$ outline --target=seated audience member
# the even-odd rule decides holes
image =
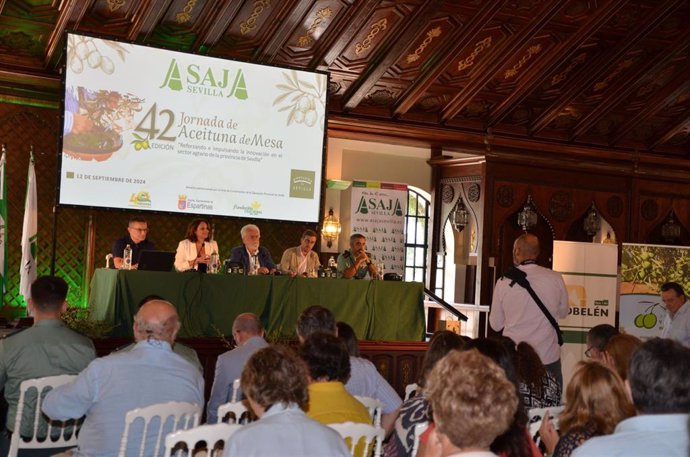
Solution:
[[[520,409],[518,397],[514,383],[507,379],[503,370],[493,361],[474,350],[464,352],[453,351],[438,362],[429,374],[425,389],[433,411],[434,427],[430,433],[428,447],[438,449],[436,455],[447,456],[495,456],[489,449],[494,440],[509,428],[516,411]]]
[[[312,250],[317,240],[317,234],[311,230],[306,230],[302,235],[300,241],[300,245],[295,247],[289,248],[284,251],[280,264],[281,271],[289,273],[292,277],[298,275],[308,277],[316,277],[318,269],[321,266],[318,254]]]
[[[196,350],[178,341],[175,341],[172,346],[174,352],[182,357],[192,364],[203,374],[203,368],[197,354]],[[145,297],[138,303],[138,310],[146,303],[153,300],[165,300],[164,298],[158,295],[153,294]],[[125,346],[117,348],[113,353],[131,351],[136,345],[136,341]]]
[[[573,450],[592,437],[611,434],[619,422],[635,414],[634,408],[629,400],[623,383],[617,374],[610,368],[594,361],[579,362],[566,389],[565,409],[559,417],[560,438],[553,425],[547,411],[540,429],[540,434],[548,452],[553,457],[569,457]]]
[[[47,394],[43,406],[43,412],[53,420],[64,420],[86,416],[78,438],[77,454],[92,457],[117,456],[124,428],[126,413],[133,409],[171,401],[186,402],[203,405],[204,397],[204,383],[202,375],[194,366],[172,351],[171,346],[180,327],[176,309],[168,301],[154,300],[143,305],[134,318],[133,331],[137,344],[131,351],[96,359],[70,383],[55,388]],[[126,450],[126,455],[138,455],[140,443],[133,439]],[[157,437],[146,435],[146,449],[151,453]]]
[[[491,443],[491,450],[497,454],[513,457],[541,457],[541,453],[530,436],[527,427],[527,414],[523,408],[518,408],[512,418],[512,422],[509,428]],[[517,392],[519,392],[519,384],[514,359],[505,345],[497,340],[484,338],[473,340],[466,345],[464,349],[476,349],[482,354],[490,358],[500,366],[504,371],[508,380],[514,383]]]
[[[138,266],[140,255],[143,250],[156,250],[155,244],[147,239],[148,227],[146,220],[139,216],[133,216],[129,221],[127,230],[128,234],[114,242],[112,250],[113,261],[116,269],[121,269],[123,265],[123,254],[127,245],[130,245],[132,252],[132,268],[136,269]]]
[[[612,435],[591,438],[574,451],[573,456],[579,457],[600,456],[644,456],[687,457],[690,443],[687,430],[690,407],[690,350],[674,340],[656,338],[643,343],[630,360],[627,383],[633,403],[638,415],[624,420],[617,425]]]
[[[242,372],[241,383],[252,410],[259,417],[258,421],[245,425],[230,437],[225,447],[224,456],[229,457],[239,456],[246,457],[289,456],[318,457],[326,456],[341,457],[349,457],[350,453],[340,435],[333,430],[306,416],[303,410],[308,406],[307,367],[289,348],[280,346],[271,346],[260,349],[249,358]]]
[[[602,354],[603,362],[616,372],[624,382],[627,380],[627,374],[629,363],[633,353],[642,345],[642,341],[633,335],[625,334],[621,334],[612,336],[605,346]]]
[[[402,401],[397,393],[381,375],[371,361],[360,357],[350,356],[351,375],[345,386],[349,393],[353,395],[375,398],[383,402],[382,415],[382,426],[388,434],[392,429]],[[321,306],[315,305],[304,310],[299,316],[296,328],[298,339],[302,342],[310,335],[317,332],[326,332],[337,335],[336,321],[331,311]]]
[[[33,326],[14,333],[0,340],[0,389],[4,388],[4,396],[8,406],[6,421],[6,430],[3,431],[0,455],[7,455],[12,432],[20,432],[24,436],[31,436],[31,423],[33,419],[25,412],[21,431],[14,431],[15,419],[20,392],[20,385],[25,380],[50,376],[69,374],[77,374],[87,366],[96,356],[92,340],[68,328],[60,317],[67,308],[66,298],[68,291],[68,286],[62,278],[54,276],[41,276],[35,280],[31,286],[31,297],[28,302],[28,310],[32,313],[34,320]],[[56,453],[56,449],[45,450],[43,455],[51,455]]]
[[[526,412],[533,408],[540,408],[557,406],[561,404],[561,399],[562,393],[561,388],[556,379],[545,368],[538,355],[529,343],[521,342],[516,346],[516,365],[519,382],[519,388]]]
[[[605,346],[611,337],[619,334],[619,331],[614,327],[608,324],[600,324],[593,327],[588,331],[587,338],[585,356],[594,360],[603,361],[603,357],[602,354]]]
[[[404,401],[400,409],[400,413],[395,422],[393,432],[385,447],[385,457],[413,457],[412,452],[414,441],[414,431],[417,424],[431,421],[430,404],[424,389],[428,375],[437,362],[453,350],[460,349],[465,345],[464,340],[458,335],[450,331],[441,331],[434,334],[429,343],[428,349],[423,360],[421,371],[417,381],[418,387],[418,394]]]
[[[690,347],[690,302],[686,297],[683,288],[677,283],[673,282],[669,282],[661,285],[661,298],[665,305],[666,309],[666,315],[663,327],[662,337],[675,340],[687,347]]]
[[[349,393],[345,388],[345,384],[350,376],[350,358],[344,343],[332,334],[320,332],[311,335],[305,340],[299,350],[299,355],[307,364],[310,383],[308,388],[309,392],[309,407],[307,412],[308,416],[324,424],[346,422],[371,423],[371,417],[366,407]]]
[[[266,248],[260,245],[260,229],[255,224],[249,224],[242,227],[240,232],[243,245],[232,248],[229,261],[242,263],[247,274],[271,274],[275,272],[276,266],[273,261],[269,252]]]
[[[218,253],[218,246],[215,240],[210,240],[210,225],[206,219],[194,219],[188,226],[185,239],[179,242],[176,252],[174,266],[177,271],[195,270],[199,268],[199,264],[207,265],[213,252]]]
[[[219,406],[230,401],[233,393],[233,382],[239,378],[248,359],[258,350],[269,345],[264,338],[264,331],[257,315],[252,313],[242,313],[234,319],[232,333],[237,347],[220,355],[217,359],[213,384],[207,409],[207,423],[215,423],[221,418],[217,418],[217,410]],[[240,400],[242,396],[238,394],[236,399]]]
[[[376,266],[366,252],[366,239],[364,235],[357,233],[350,236],[350,250],[346,250],[337,257],[337,277],[347,279],[363,279],[368,273],[371,279],[377,278],[377,274]]]

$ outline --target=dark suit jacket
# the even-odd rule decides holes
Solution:
[[[230,262],[241,262],[244,266],[245,271],[249,272],[250,259],[246,247],[243,245],[232,248],[230,255]],[[269,252],[265,247],[261,246],[259,247],[258,256],[259,262],[261,266],[272,270],[276,268],[276,266],[273,261]]]

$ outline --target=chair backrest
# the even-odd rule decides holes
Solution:
[[[144,457],[147,438],[155,433],[156,439],[153,455],[148,449],[147,455],[158,456],[163,445],[164,431],[172,418],[171,428],[168,433],[180,430],[184,430],[198,426],[202,410],[201,406],[195,404],[183,402],[168,402],[151,405],[146,407],[133,409],[126,414],[124,432],[121,441],[119,452],[119,457],[124,457],[128,448],[129,434],[133,424],[139,419],[143,420],[143,429],[139,451],[139,456]],[[152,421],[158,416],[159,421]]]
[[[420,439],[421,434],[428,428],[429,422],[425,421],[417,424],[414,427],[414,438],[411,456],[417,456],[417,451],[419,447]]]
[[[232,394],[231,398],[231,402],[236,402],[242,399],[238,399],[240,388],[240,379],[238,378],[233,381]]]
[[[416,395],[416,392],[419,386],[415,383],[410,383],[412,384],[408,384],[405,388],[404,400],[406,400]]]
[[[42,402],[47,392],[53,388],[67,383],[74,379],[76,375],[60,375],[26,380],[21,383],[19,400],[17,406],[15,421],[8,456],[15,457],[20,449],[42,449],[61,448],[73,446],[77,446],[77,433],[82,421],[72,420],[65,422],[48,420],[41,412]],[[22,419],[24,415],[32,419],[31,432],[28,436],[25,429],[22,434]],[[34,396],[27,393],[31,390],[36,390],[35,404],[33,404]]]
[[[564,408],[564,406],[555,406],[557,407],[537,408],[533,408],[529,410],[528,417],[529,431],[530,435],[538,445],[540,441],[540,437],[537,436],[545,414],[548,410],[553,425],[556,430],[558,429],[558,419]]]
[[[223,422],[226,415],[230,414],[229,423],[241,424],[250,423],[252,419],[246,406],[243,402],[239,401],[240,402],[229,402],[219,406],[217,412],[217,417],[219,422]]]
[[[382,443],[385,436],[385,432],[383,428],[361,423],[346,422],[344,423],[336,423],[327,425],[339,433],[341,437],[347,441],[349,438],[349,447],[351,455],[355,457],[355,450],[362,440],[364,452],[356,457],[371,456],[371,447],[373,440],[375,443],[373,457],[380,457],[382,454]]]
[[[206,449],[206,456],[211,457],[216,454],[217,449],[218,455],[222,455],[223,451],[218,449],[216,445],[221,442],[224,448],[227,439],[243,426],[234,424],[217,423],[219,424],[208,424],[195,427],[187,430],[183,430],[169,434],[165,437],[165,457],[172,457],[174,452],[177,452],[180,443],[184,443],[186,446],[187,455],[191,457],[196,452]],[[197,450],[197,443],[205,442],[205,447],[201,446]]]
[[[355,398],[363,404],[367,408],[372,419],[372,424],[377,427],[381,427],[382,402],[379,400],[374,398],[361,396],[355,396]]]

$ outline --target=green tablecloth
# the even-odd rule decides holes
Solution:
[[[131,336],[133,318],[140,300],[150,294],[160,295],[176,305],[182,324],[179,337],[193,337],[231,335],[233,319],[241,312],[253,312],[260,316],[268,334],[274,337],[286,337],[294,335],[295,322],[302,309],[317,304],[330,308],[338,319],[351,324],[360,339],[395,341],[421,341],[424,334],[423,284],[416,283],[358,280],[292,278],[284,276],[207,275],[194,272],[178,273],[110,270],[98,269],[93,276],[89,301],[92,319],[110,321],[117,325],[112,336]]]

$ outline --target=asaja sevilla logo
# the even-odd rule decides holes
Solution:
[[[362,196],[357,207],[356,213],[367,214],[372,213],[377,214],[403,216],[402,206],[399,199],[385,198],[376,198],[372,197],[368,199]]]
[[[183,211],[184,210],[187,208],[187,195],[179,195],[178,198],[178,209]]]
[[[226,68],[217,69],[210,67],[203,67],[196,64],[179,65],[176,59],[172,59],[160,89],[166,87],[174,91],[186,91],[187,93],[229,98],[234,97],[240,100],[245,100],[249,97],[242,69],[233,70]]]

